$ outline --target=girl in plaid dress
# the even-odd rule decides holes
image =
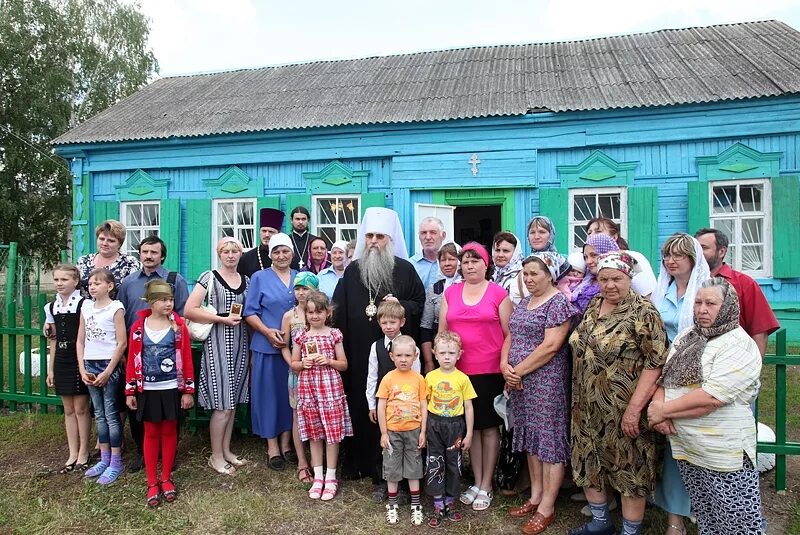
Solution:
[[[307,297],[305,314],[308,331],[297,332],[292,353],[292,369],[299,372],[297,409],[299,434],[303,441],[309,440],[314,477],[308,496],[312,499],[333,500],[338,490],[336,470],[338,460],[339,444],[345,436],[353,436],[352,426],[340,372],[347,370],[347,361],[343,349],[341,332],[328,326],[331,313],[331,306],[326,295],[315,290]],[[327,463],[327,469],[323,474],[323,448]]]

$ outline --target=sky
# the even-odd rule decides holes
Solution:
[[[482,45],[514,44],[570,40],[678,28],[771,19],[780,20],[800,30],[800,3],[796,0],[577,0],[152,0],[139,0],[145,15],[151,19],[151,45],[160,65],[160,77],[248,68],[318,60],[354,58]]]

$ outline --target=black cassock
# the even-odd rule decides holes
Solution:
[[[346,468],[358,471],[362,477],[374,476],[380,437],[378,426],[370,421],[365,393],[369,354],[372,343],[383,337],[377,316],[370,320],[365,311],[369,303],[368,291],[361,281],[358,260],[348,265],[333,294],[334,312],[334,326],[342,331],[344,348],[348,361],[348,369],[344,376],[345,387],[354,433],[353,439],[348,441],[345,460]],[[419,346],[420,321],[425,299],[424,286],[412,264],[406,260],[395,257],[393,276],[393,289],[380,288],[377,296],[373,296],[377,306],[389,292],[400,301],[405,310],[406,318],[402,333],[412,336]]]
[[[262,269],[261,266],[263,263],[263,268],[267,268],[271,266],[271,260],[268,254],[268,246],[262,245],[258,247],[250,250],[244,253],[240,259],[237,269],[238,273],[245,275],[251,279],[254,273]],[[261,259],[261,265],[259,262],[259,258],[259,254]]]

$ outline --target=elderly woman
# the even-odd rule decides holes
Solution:
[[[527,237],[532,253],[543,252],[549,252],[559,254],[555,245],[556,231],[551,219],[545,216],[540,215],[532,217],[527,226]],[[512,302],[516,304],[520,302],[522,298],[528,296],[528,292],[523,282],[522,277],[519,273],[517,278],[510,286],[510,297]],[[558,279],[560,280],[570,269],[569,263],[564,259],[561,263]]]
[[[572,321],[579,313],[556,287],[556,280],[564,259],[556,253],[544,252],[531,255],[523,261],[523,279],[530,295],[522,300],[512,313],[510,321],[511,336],[506,339],[501,358],[501,370],[510,389],[511,418],[514,422],[513,450],[527,453],[531,488],[530,499],[521,506],[508,511],[512,517],[519,518],[535,513],[521,529],[527,535],[535,535],[545,530],[555,518],[554,506],[564,475],[566,465],[570,459],[568,431],[569,423],[570,373],[569,353],[567,341]]]
[[[590,304],[581,322],[569,339],[574,358],[571,430],[571,458],[575,483],[584,488],[592,516],[591,522],[567,531],[571,535],[612,535],[616,531],[609,517],[606,482],[622,495],[623,533],[639,534],[645,508],[645,498],[653,491],[661,458],[660,438],[657,433],[647,431],[645,408],[652,396],[666,356],[667,343],[662,321],[657,311],[650,301],[631,290],[631,279],[634,273],[634,260],[626,253],[611,253],[598,260],[598,280],[601,292]]]
[[[501,231],[496,234],[493,239],[492,257],[494,265],[494,269],[492,280],[509,292],[512,284],[516,284],[518,275],[522,268],[522,262],[523,258],[520,240],[513,233],[506,231]]]
[[[245,460],[230,451],[230,445],[237,405],[247,403],[249,398],[249,346],[248,331],[241,317],[249,282],[248,277],[237,272],[237,268],[243,252],[243,246],[235,237],[224,237],[217,243],[216,250],[220,268],[202,273],[187,301],[185,308],[185,317],[193,322],[214,324],[203,346],[198,393],[198,404],[211,412],[209,429],[212,452],[207,464],[220,474],[233,475],[236,467],[245,464]],[[208,305],[216,309],[215,314],[200,307],[208,294]]]
[[[272,236],[269,243],[269,255],[272,261],[271,267],[255,273],[251,279],[244,307],[244,317],[253,331],[250,348],[252,352],[251,383],[251,421],[253,433],[268,440],[269,468],[276,470],[284,470],[286,462],[284,456],[291,452],[290,443],[293,417],[289,402],[288,383],[289,366],[282,356],[281,349],[287,344],[289,334],[280,331],[283,315],[295,305],[295,299],[292,282],[297,272],[290,268],[293,252],[291,239],[283,232]]]
[[[329,266],[327,244],[323,238],[319,237],[315,237],[309,244],[309,263],[305,270],[310,272],[316,274],[325,269]]]
[[[319,290],[326,294],[332,300],[333,293],[339,280],[344,275],[344,271],[347,263],[347,242],[341,240],[336,242],[331,246],[330,253],[330,265],[320,271],[317,275],[319,283]],[[312,256],[314,251],[312,247]]]
[[[460,247],[452,242],[442,244],[437,255],[440,273],[444,276],[434,283],[427,293],[422,315],[420,328],[421,338],[421,347],[423,358],[423,373],[427,374],[436,367],[432,350],[433,340],[439,329],[439,315],[441,301],[445,290],[455,283],[460,281],[461,277],[458,272],[459,264],[458,256],[460,252]]]
[[[499,454],[500,443],[499,426],[502,421],[494,409],[493,399],[503,391],[504,381],[500,368],[501,351],[509,332],[509,319],[513,308],[505,289],[491,281],[491,260],[485,248],[476,242],[470,242],[463,247],[460,258],[463,283],[455,284],[446,289],[440,306],[439,331],[452,330],[461,336],[463,353],[456,367],[469,376],[478,397],[473,400],[474,419],[473,436],[470,455],[475,481],[460,497],[462,502],[477,511],[485,510],[490,506],[493,496],[493,477]]]
[[[630,250],[627,242],[620,234],[620,227],[617,223],[610,219],[605,217],[597,217],[589,221],[585,228],[588,236],[599,234],[605,234],[611,236],[617,243],[621,250],[626,250],[629,255],[637,262],[639,272],[635,274],[632,281],[632,287],[635,292],[646,297],[652,293],[656,286],[656,278],[649,261],[642,253]]]
[[[754,465],[756,457],[756,425],[750,405],[757,396],[762,362],[757,345],[739,325],[739,304],[735,289],[721,277],[703,281],[694,298],[694,325],[680,333],[673,345],[659,381],[663,388],[658,389],[648,410],[649,424],[668,436],[679,470],[688,491],[701,535],[731,533],[756,535],[762,533],[762,515],[758,472]]]
[[[116,298],[120,282],[128,275],[142,268],[141,264],[134,256],[121,253],[120,250],[126,238],[126,230],[123,224],[115,220],[106,220],[95,228],[97,253],[90,253],[82,256],[78,259],[77,266],[80,273],[81,289],[84,296],[88,298],[88,283],[89,275],[95,268],[105,268],[111,272],[115,280],[115,286],[110,295],[112,299]]]
[[[586,273],[583,280],[573,292],[571,297],[571,301],[578,309],[581,313],[585,312],[590,302],[600,291],[600,287],[597,279],[598,267],[598,261],[601,255],[619,251],[619,247],[615,241],[610,236],[603,234],[593,234],[587,238],[586,242],[583,247],[583,255],[586,268]]]
[[[695,295],[701,284],[710,277],[710,272],[699,242],[690,235],[683,233],[675,233],[667,239],[661,249],[662,262],[657,285],[651,297],[663,320],[668,338],[672,343],[680,332],[692,326],[694,322],[693,307]],[[670,535],[680,535],[685,531],[683,518],[690,516],[690,501],[671,451],[669,443],[664,451],[663,474],[657,485],[655,501],[657,505],[667,512],[667,523],[666,532]]]

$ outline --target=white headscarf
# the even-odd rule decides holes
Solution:
[[[679,312],[678,333],[694,325],[694,301],[696,293],[702,283],[710,277],[710,270],[707,262],[703,254],[702,248],[698,240],[693,237],[689,236],[694,246],[695,254],[695,261],[683,299],[683,303]],[[668,289],[673,279],[666,268],[662,259],[660,266],[659,275],[656,287],[652,294],[652,300],[657,309],[666,297]]]
[[[283,233],[278,233],[271,236],[268,247],[268,252],[270,256],[274,248],[280,246],[285,246],[289,248],[289,249],[293,249],[291,240],[287,234]]]
[[[394,255],[405,260],[409,257],[402,229],[398,215],[395,211],[387,208],[377,207],[369,207],[365,212],[358,230],[357,240],[353,258],[354,260],[358,259],[366,243],[365,235],[368,233],[376,233],[388,235],[393,243],[394,251]]]
[[[517,242],[512,256],[507,264],[502,267],[495,266],[495,270],[493,274],[493,281],[503,287],[506,291],[510,291],[512,281],[522,269],[523,254],[522,253],[521,242],[515,234],[512,234]]]

